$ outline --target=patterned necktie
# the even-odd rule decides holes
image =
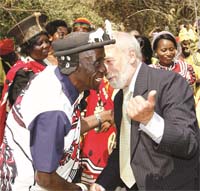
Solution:
[[[122,110],[122,119],[120,133],[120,176],[124,183],[130,188],[134,185],[135,181],[135,179],[130,163],[131,155],[130,157],[131,149],[130,151],[131,145],[130,147],[131,127],[131,120],[128,116],[126,110],[127,106],[127,102],[128,102],[132,95],[132,93],[128,91],[127,90],[124,94]]]

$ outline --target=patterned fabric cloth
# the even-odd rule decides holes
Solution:
[[[194,69],[197,81],[200,81],[200,53],[197,52],[192,54],[186,58],[184,58],[182,57],[183,60],[188,63],[192,65]],[[194,92],[195,98],[196,108],[196,112],[199,126],[200,128],[200,82],[199,82],[195,84]]]
[[[186,58],[180,57],[180,59],[189,64],[192,65],[193,68],[195,72],[196,80],[199,81],[200,79],[200,54],[197,52],[192,54]],[[197,103],[200,98],[200,89],[199,82],[197,86],[197,84],[194,85],[196,85],[194,90],[195,98],[195,102]]]
[[[180,60],[177,60],[173,62],[169,67],[160,65],[160,63],[158,62],[154,64],[149,65],[149,66],[154,68],[166,70],[170,71],[174,71],[174,72],[178,73],[188,81],[189,85],[193,86],[195,84],[196,80],[195,72],[194,71],[193,67],[185,62],[184,62]]]
[[[33,60],[28,62],[27,63],[20,60],[18,60],[14,66],[10,69],[6,76],[5,82],[4,83],[4,87],[2,92],[2,96],[0,100],[0,119],[1,117],[0,126],[0,145],[2,142],[4,134],[5,122],[7,113],[10,109],[12,105],[9,103],[8,98],[10,91],[9,91],[11,86],[13,83],[16,76],[17,71],[18,71],[21,69],[25,71],[31,71],[35,74],[40,72],[44,70],[45,66]],[[29,80],[28,78],[27,81]],[[22,88],[21,86],[21,88],[20,91]]]
[[[14,159],[12,150],[8,144],[7,143],[6,137],[5,136],[2,145],[1,143],[0,150],[0,178],[0,190],[3,191],[10,191],[12,190],[11,185],[12,184],[14,183],[14,180],[16,176],[17,172],[16,165]]]
[[[0,102],[0,143],[2,143],[0,149],[0,190],[3,191],[11,190],[11,184],[13,183],[16,176],[17,172],[14,159],[13,156],[12,150],[8,144],[7,143],[6,137],[4,135],[5,123],[7,115],[7,112],[11,109],[11,105],[8,100],[8,95],[9,89],[12,84],[18,70],[23,69],[26,71],[33,71],[35,74],[41,71],[46,67],[39,63],[32,60],[29,62],[24,62],[20,60],[18,60],[14,66],[10,69],[6,76],[6,81],[4,82],[4,86],[2,96]]]
[[[80,148],[79,144],[80,130],[80,112],[77,106],[80,99],[79,94],[67,77],[61,74],[58,68],[51,66],[47,66],[45,70],[37,75],[35,78],[30,81],[26,88],[17,99],[8,115],[6,130],[6,135],[8,143],[13,152],[17,172],[16,177],[11,187],[13,191],[23,191],[32,190],[30,191],[45,190],[35,183],[34,178],[35,169],[36,170],[49,173],[56,170],[59,175],[68,181],[71,182],[75,176],[79,165],[79,152]]]
[[[94,129],[95,130],[91,130],[85,134],[81,145],[81,165],[83,172],[82,171],[81,181],[82,183],[89,184],[93,183],[106,165],[107,163],[108,158],[112,151],[115,146],[116,136],[116,130],[114,126],[112,126],[105,132],[98,132]],[[112,97],[114,93],[114,91],[112,87],[108,84],[108,81],[104,80],[102,80],[102,81],[99,88],[99,93],[93,90],[90,91],[90,95],[88,96],[87,101],[86,116],[89,116],[102,111],[104,110],[113,109],[113,102]]]

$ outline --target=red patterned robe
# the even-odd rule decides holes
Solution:
[[[186,64],[188,63],[181,61],[183,60],[177,60],[173,62],[173,64],[168,67],[167,66],[163,66],[158,63],[153,64],[149,65],[151,67],[165,70],[172,71],[173,71],[180,74],[182,77],[186,79],[189,84],[189,85],[193,86],[195,84],[196,80],[196,78],[194,70],[192,66],[193,65]]]
[[[115,145],[116,134],[116,130],[114,126],[112,126],[105,132],[97,132],[95,129],[91,130],[86,134],[85,134],[81,145],[81,166],[83,170],[81,177],[81,182],[86,183],[84,184],[89,184],[93,183],[106,165],[107,163],[108,158],[112,151]],[[101,83],[99,88],[99,92],[97,95],[97,92],[93,90],[90,90],[90,94],[87,99],[86,117],[92,115],[96,112],[101,112],[99,111],[113,109],[113,102],[112,97],[114,93],[114,92],[113,88],[109,85],[107,80],[106,82],[105,78]]]

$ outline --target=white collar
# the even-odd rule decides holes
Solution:
[[[131,82],[128,88],[128,91],[133,93],[135,88],[135,85],[138,74],[141,67],[142,63],[140,62],[137,67],[135,72],[131,80]]]

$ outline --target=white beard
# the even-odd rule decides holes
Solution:
[[[123,67],[123,70],[118,72],[117,78],[113,81],[110,82],[110,84],[113,88],[118,89],[122,89],[128,86],[129,85],[129,81],[132,77],[133,73],[133,70],[134,68],[132,64],[128,63],[127,65]]]

